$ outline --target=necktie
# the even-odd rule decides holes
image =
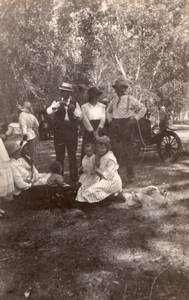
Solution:
[[[68,99],[67,104],[65,107],[65,119],[63,120],[68,121],[69,121],[68,110],[68,106],[70,102],[70,99]]]
[[[117,103],[117,109],[121,100],[121,97],[119,97]]]

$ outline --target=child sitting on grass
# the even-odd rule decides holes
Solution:
[[[60,162],[58,161],[54,161],[51,165],[50,167],[51,173],[48,179],[47,180],[47,186],[50,196],[54,203],[51,203],[53,207],[57,206],[60,207],[64,207],[71,208],[76,195],[76,190],[71,186],[66,183],[62,175],[62,166]]]
[[[51,173],[48,179],[47,180],[47,185],[55,187],[57,186],[62,187],[69,186],[69,185],[65,183],[63,176],[61,175],[62,173],[62,166],[60,162],[59,161],[55,161],[51,164],[50,169]]]

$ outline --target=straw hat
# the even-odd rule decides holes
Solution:
[[[112,86],[114,89],[115,89],[119,87],[125,87],[126,89],[130,86],[129,85],[128,81],[123,78],[118,78]]]
[[[72,84],[64,82],[63,82],[59,88],[61,90],[72,92],[74,92]]]

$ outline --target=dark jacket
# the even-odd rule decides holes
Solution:
[[[78,127],[77,120],[75,116],[74,117],[74,113],[76,106],[76,101],[72,99],[71,98],[70,103],[68,106],[68,113],[69,121],[67,121],[65,120],[66,110],[64,106],[64,104],[61,104],[57,111],[58,112],[55,112],[52,123],[53,131],[54,135],[54,139],[59,140],[57,141],[62,141],[66,138],[73,137],[73,136],[77,137]]]

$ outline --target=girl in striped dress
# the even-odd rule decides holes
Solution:
[[[121,192],[122,188],[122,182],[120,177],[118,173],[118,169],[119,167],[116,159],[112,151],[110,151],[110,140],[106,135],[101,137],[97,138],[96,146],[97,156],[96,162],[94,165],[94,169],[100,180],[92,185],[90,186],[81,186],[76,197],[76,201],[81,202],[85,202],[92,203],[99,202],[103,200],[112,194]]]

